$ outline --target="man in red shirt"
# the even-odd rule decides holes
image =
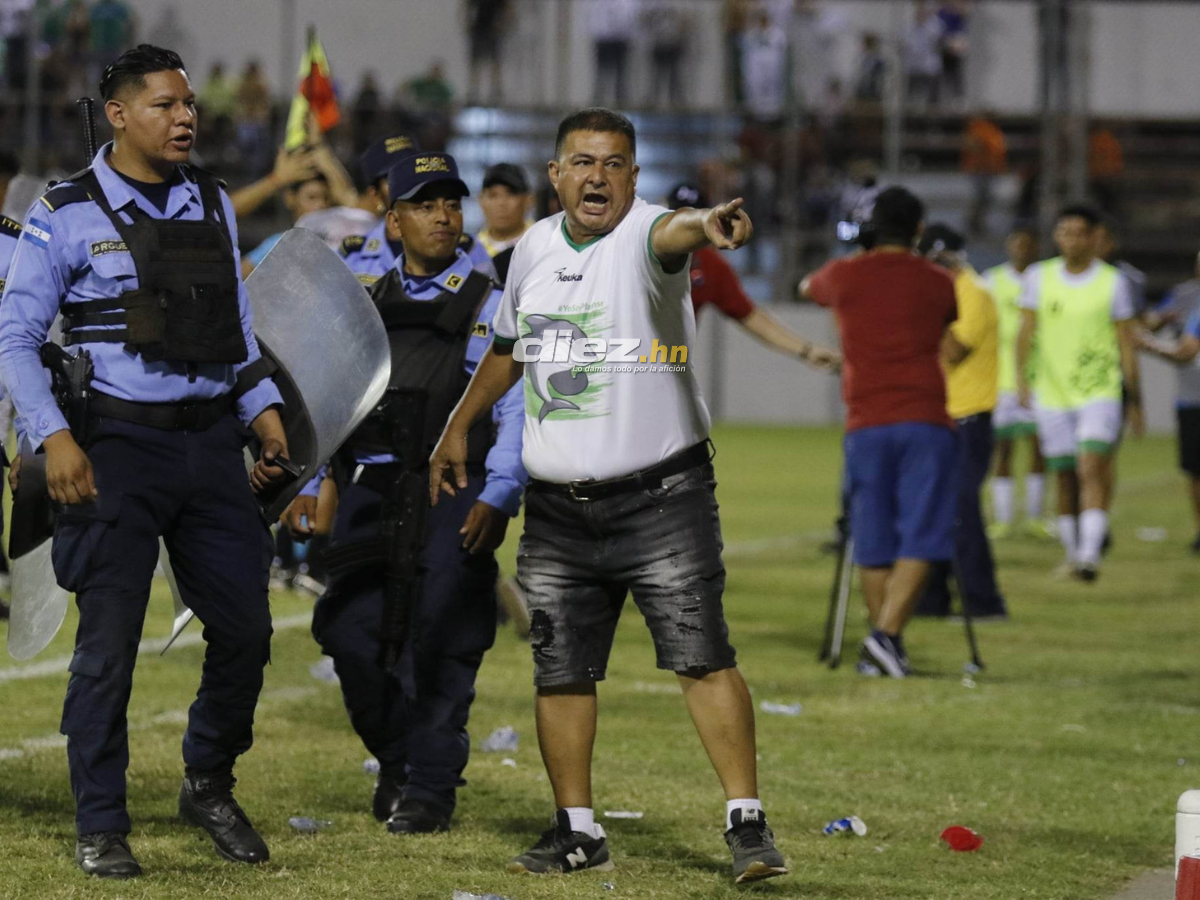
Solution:
[[[745,293],[735,271],[716,248],[706,247],[693,254],[690,269],[692,303],[697,320],[702,307],[713,305],[762,343],[785,355],[796,357],[814,367],[836,371],[840,363],[840,355],[837,351],[818,345],[793,331],[768,312],[756,306]],[[686,182],[675,186],[668,198],[668,205],[673,210],[684,208],[708,208],[709,204],[699,188]]]
[[[913,613],[932,563],[951,560],[954,550],[956,439],[946,408],[946,388],[938,350],[957,311],[953,282],[946,271],[913,254],[913,246],[922,229],[924,212],[920,200],[904,188],[892,187],[878,194],[866,230],[873,249],[826,265],[802,283],[802,294],[834,310],[842,341],[844,398],[847,408],[845,456],[855,563],[862,568],[864,592],[873,629],[863,644],[860,671],[875,675],[879,669],[897,679],[910,673],[901,633]]]

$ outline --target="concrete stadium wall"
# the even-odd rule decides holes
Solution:
[[[294,65],[307,23],[317,24],[343,92],[353,93],[364,70],[376,69],[386,92],[440,58],[460,94],[466,89],[467,51],[457,0],[292,0],[296,13],[288,51],[282,27],[282,0],[129,0],[140,16],[143,38],[177,45],[198,80],[216,59],[238,68],[249,58],[259,58],[272,85],[286,95],[294,81]],[[1092,66],[1091,106],[1100,115],[1194,116],[1196,87],[1200,82],[1200,56],[1192,48],[1200,27],[1200,3],[1138,1],[1089,4]],[[1037,54],[1036,9],[1032,0],[985,0],[974,5],[969,85],[972,103],[1009,112],[1032,112],[1036,104]],[[588,103],[592,95],[591,49],[588,34],[588,6],[603,0],[571,0],[572,27],[567,48],[574,62],[568,84],[558,84],[557,0],[515,0],[523,25],[508,46],[507,86],[510,96],[524,103],[575,105]],[[859,35],[863,30],[887,31],[891,4],[872,0],[844,0],[819,4],[829,12],[827,33],[807,48],[808,60],[816,59],[817,81],[825,70],[851,84],[857,60]],[[690,100],[711,109],[723,102],[720,2],[691,0],[700,22],[690,48]],[[642,52],[634,53],[634,74],[647,63]]]
[[[845,421],[838,380],[765,348],[738,326],[711,309],[702,314],[699,325],[695,361],[705,396],[715,419],[727,422],[761,424],[838,424]],[[1143,357],[1141,370],[1148,431],[1159,434],[1174,434],[1175,368],[1157,359]],[[821,308],[809,306],[771,306],[771,312],[801,334],[836,347],[837,341],[832,315]]]

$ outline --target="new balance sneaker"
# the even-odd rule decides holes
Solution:
[[[569,873],[586,869],[605,871],[613,870],[614,866],[610,858],[604,831],[599,825],[595,826],[596,836],[571,830],[569,814],[562,808],[556,811],[553,826],[544,833],[531,849],[511,860],[506,867],[510,874],[542,874],[554,872]]]
[[[755,881],[787,874],[788,870],[783,856],[776,848],[773,834],[762,811],[749,809],[734,809],[731,814],[732,827],[723,835],[733,855],[733,872],[737,883]]]
[[[907,674],[901,653],[892,637],[879,630],[874,630],[864,641],[862,647],[866,658],[880,668],[881,671],[894,678],[904,678]]]

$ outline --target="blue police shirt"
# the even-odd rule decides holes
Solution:
[[[98,204],[86,200],[55,209],[45,195],[33,204],[27,216],[0,304],[0,378],[9,390],[27,432],[32,449],[38,449],[46,437],[69,426],[54,400],[38,353],[58,312],[72,303],[111,298],[138,287],[132,254],[117,247],[122,239]],[[251,308],[239,275],[239,306],[248,359],[241,364],[198,364],[190,381],[184,364],[164,361],[149,363],[116,343],[88,342],[78,345],[92,354],[95,372],[92,386],[106,394],[133,402],[177,402],[210,399],[230,392],[239,370],[261,358],[253,333]],[[161,212],[114,172],[106,160],[112,145],[107,143],[97,154],[91,166],[110,206],[119,213],[133,203],[152,218],[201,220],[203,210],[198,185],[183,177],[172,184],[166,209]],[[283,404],[275,383],[267,378],[237,399],[237,415],[247,426],[270,405]],[[227,194],[220,192],[233,247],[235,271],[240,272],[235,216]]]
[[[495,442],[486,457],[486,482],[479,499],[513,517],[519,512],[521,495],[528,478],[521,460],[524,417],[523,381],[508,391],[493,408],[492,415],[497,427]],[[440,274],[430,279],[414,279],[404,274],[402,254],[394,263],[404,277],[404,290],[412,300],[432,300],[447,290],[457,290],[446,285],[454,275],[460,287],[475,266],[472,257],[460,248],[454,263]],[[473,334],[468,340],[464,369],[471,376],[492,341],[491,325],[504,291],[498,288],[493,290],[480,309]],[[397,461],[393,454],[356,454],[356,462],[360,464],[379,464]],[[321,478],[326,474],[323,469],[301,492],[309,496],[317,495]]]
[[[386,229],[386,220],[383,220],[365,236],[345,238],[341,248],[341,254],[346,263],[363,284],[369,285],[386,275],[396,263],[396,257],[387,238]],[[497,277],[491,256],[481,242],[465,234],[459,248],[472,260],[472,267],[496,281]]]

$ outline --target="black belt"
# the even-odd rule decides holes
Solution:
[[[707,439],[655,465],[628,475],[610,479],[555,483],[530,478],[528,489],[541,491],[570,498],[579,501],[597,500],[637,490],[660,488],[664,479],[710,462],[716,454],[710,440]]]
[[[233,400],[228,394],[207,400],[191,402],[161,403],[150,403],[126,401],[96,391],[88,400],[88,410],[91,415],[109,418],[167,431],[204,431],[216,424],[222,417],[233,411]]]

